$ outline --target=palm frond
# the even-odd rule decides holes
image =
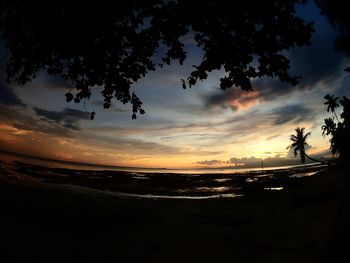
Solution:
[[[307,139],[311,134],[310,132],[304,134],[305,128],[303,128],[297,127],[295,130],[295,134],[290,135],[290,140],[292,143],[286,148],[289,149],[293,149],[293,151],[295,158],[299,153],[301,162],[302,163],[304,164],[306,159],[305,146],[308,145],[306,141]]]

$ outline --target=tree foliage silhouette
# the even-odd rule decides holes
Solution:
[[[339,104],[343,107],[343,111],[340,116],[342,120],[335,122],[333,118],[326,118],[322,127],[324,137],[325,136],[331,136],[330,141],[330,148],[333,154],[338,154],[341,162],[342,162],[348,159],[350,155],[350,99],[344,95]],[[325,99],[329,100],[329,98],[334,98],[334,96],[326,95]],[[331,110],[334,114],[336,112]]]
[[[330,95],[328,94],[324,97],[326,100],[327,101],[323,104],[327,105],[327,112],[331,111],[335,116],[339,123],[339,120],[335,110],[339,105],[337,101],[339,100],[339,97],[335,97],[334,95]]]
[[[327,95],[326,98],[327,112],[331,111],[335,116],[338,122],[335,122],[333,118],[328,118],[324,119],[324,125],[322,126],[323,136],[331,136],[330,141],[330,148],[333,154],[338,154],[340,163],[347,164],[347,160],[349,160],[350,154],[350,99],[344,95],[342,99],[337,98],[333,96]],[[350,18],[348,10],[348,4],[346,1],[336,0],[314,0],[321,10],[321,14],[325,15],[337,30],[337,35],[335,43],[336,45],[336,49],[348,56],[350,56]],[[334,108],[340,107],[337,101],[338,99],[343,109],[339,119]],[[346,67],[344,71],[350,73],[350,67]]]
[[[293,152],[295,157],[299,154],[301,161],[302,164],[305,164],[306,158],[307,158],[313,161],[319,162],[321,162],[315,159],[306,154],[306,151],[305,146],[309,145],[306,143],[307,138],[312,134],[309,132],[305,134],[304,133],[305,128],[301,128],[297,127],[295,130],[296,134],[292,134],[290,137],[290,139],[292,142],[293,143],[286,148],[289,149],[293,149]]]
[[[23,85],[34,79],[40,71],[44,70],[50,75],[58,75],[75,83],[76,91],[66,94],[67,102],[73,101],[77,103],[89,98],[93,87],[100,87],[104,100],[104,108],[109,108],[113,98],[123,103],[132,103],[133,119],[137,113],[143,114],[142,102],[130,89],[132,85],[149,72],[177,60],[181,65],[187,56],[181,36],[192,36],[194,41],[203,51],[203,59],[189,74],[188,78],[182,81],[182,88],[194,86],[198,80],[206,79],[209,72],[223,68],[227,74],[220,79],[222,90],[234,86],[248,91],[252,89],[250,79],[266,76],[278,78],[282,81],[296,86],[297,78],[288,74],[289,60],[282,51],[309,44],[313,28],[312,23],[307,23],[295,14],[295,5],[307,2],[303,0],[292,0],[288,1],[272,0],[261,1],[249,0],[236,2],[207,0],[178,0],[174,1],[154,0],[128,0],[119,5],[117,1],[101,1],[35,0],[31,1],[19,0],[0,0],[0,7],[2,11],[0,18],[0,31],[10,55],[7,65],[8,79]],[[157,53],[162,46],[166,51],[162,57]]]

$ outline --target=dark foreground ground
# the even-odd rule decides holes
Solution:
[[[290,178],[281,174],[270,176],[264,181],[253,182],[237,191],[244,196],[236,198],[218,198],[194,200],[142,198],[124,196],[94,189],[87,183],[82,184],[78,179],[47,180],[47,174],[58,172],[44,167],[16,164],[17,173],[10,173],[8,165],[0,162],[0,262],[309,262],[350,262],[347,252],[350,243],[347,184],[345,178],[346,171],[338,168],[330,167],[312,176],[300,178]],[[283,185],[284,189],[280,191],[269,191],[263,190],[270,182],[271,186]],[[60,170],[60,173],[75,173],[69,170]],[[128,184],[118,183],[123,186],[128,190]],[[109,188],[100,184],[98,189]],[[158,189],[159,193],[165,194],[162,189]]]

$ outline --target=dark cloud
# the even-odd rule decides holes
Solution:
[[[25,105],[22,101],[15,93],[13,89],[11,88],[0,79],[0,103],[9,106],[19,106],[24,107]]]
[[[118,112],[130,112],[130,110],[128,110],[122,109],[114,105],[114,103],[112,103],[110,107],[110,108],[106,109],[109,111]],[[95,100],[91,102],[91,105],[101,108],[102,107],[103,109],[104,101],[100,100],[99,100]]]
[[[44,133],[51,136],[70,138],[76,137],[72,131],[72,129],[68,129],[59,124],[53,123],[43,122],[23,113],[16,109],[2,105],[0,103],[0,122],[5,124],[10,125],[18,129],[27,131],[32,132]]]
[[[231,108],[234,112],[242,108],[247,108],[251,105],[255,104],[258,100],[258,94],[255,92],[247,92],[233,86],[232,88],[225,90],[218,89],[210,94],[203,97],[204,103],[206,110],[216,108],[218,107],[223,108]]]
[[[65,121],[65,120],[73,118],[74,119],[89,119],[89,113],[87,112],[82,111],[74,109],[66,108],[62,111],[52,111],[34,107],[34,109],[37,115],[42,116],[50,120],[57,122]]]
[[[325,17],[321,16],[317,8],[309,8],[308,15],[310,16],[309,19],[314,21],[316,31],[311,45],[307,47],[299,48],[294,49],[288,52],[288,57],[290,58],[291,64],[290,74],[293,76],[300,76],[299,85],[295,87],[285,83],[283,83],[276,79],[265,78],[254,81],[253,86],[261,95],[266,100],[273,100],[280,96],[286,95],[297,90],[308,89],[313,89],[317,83],[322,82],[331,86],[336,79],[344,76],[345,57],[335,51],[335,43],[336,33],[328,22]]]
[[[38,87],[42,87],[46,89],[55,90],[61,90],[62,92],[75,90],[75,85],[74,83],[64,79],[60,76],[56,75],[52,76],[48,75],[45,71],[40,71],[42,72],[39,72],[36,78],[31,82],[25,85],[29,88]]]
[[[45,136],[50,136],[62,138],[70,138],[79,139],[84,145],[97,145],[104,149],[113,149],[111,150],[121,149],[131,153],[133,156],[142,155],[146,156],[151,155],[159,156],[172,155],[190,156],[197,155],[205,156],[210,155],[215,155],[223,152],[221,151],[213,151],[193,150],[186,147],[181,147],[154,142],[145,140],[129,138],[124,136],[107,135],[98,130],[83,130],[78,133],[74,131],[79,127],[78,120],[86,119],[85,112],[83,112],[71,109],[66,109],[61,112],[51,111],[38,108],[34,108],[37,115],[43,117],[39,119],[34,118],[17,109],[5,106],[0,104],[0,124],[7,124],[17,129],[37,133],[40,137],[44,132]],[[74,121],[71,123],[64,123],[69,121]],[[118,128],[114,130],[118,133]]]
[[[315,21],[315,27],[316,31],[313,37],[312,44],[311,46],[299,49],[300,48],[295,49],[290,52],[291,60],[291,73],[295,75],[302,75],[301,85],[306,86],[312,85],[320,81],[329,82],[343,74],[345,56],[335,51],[335,42],[337,35],[337,33],[326,18],[325,16],[321,16],[318,9],[309,4],[309,9],[304,16],[308,16],[307,19]]]
[[[271,115],[275,116],[275,120],[273,122],[274,125],[279,125],[289,123],[297,123],[295,124],[305,121],[310,121],[314,119],[316,114],[313,110],[301,104],[291,104],[293,105],[288,105],[276,108],[271,113]]]
[[[45,121],[62,125],[62,127],[68,128],[74,130],[80,130],[81,128],[79,121],[82,120],[88,120],[90,116],[88,112],[67,108],[61,111],[52,111],[34,107],[34,110],[37,115],[43,117],[42,120]]]
[[[343,80],[343,81],[339,87],[334,92],[335,95],[341,97],[345,95],[346,96],[350,96],[350,89],[349,85],[350,81],[350,75],[348,72],[346,76]]]
[[[296,90],[300,89],[300,86],[295,87],[289,84],[281,82],[281,81],[277,79],[267,78],[263,78],[255,80],[254,80],[252,84],[254,89],[255,90],[259,92],[260,96],[260,98],[266,101],[275,100],[282,96],[283,96],[296,91]]]
[[[223,107],[227,107],[227,101],[229,101],[232,96],[233,93],[235,93],[235,89],[231,88],[233,89],[222,90],[218,90],[204,97],[204,102],[206,107],[210,108],[218,106]]]
[[[59,76],[50,76],[46,74],[41,78],[41,85],[42,83],[45,87],[55,89],[75,89],[75,84],[71,82],[66,80]]]
[[[0,103],[9,106],[20,106],[24,107],[25,105],[19,97],[15,94],[14,90],[10,87],[6,81],[6,72],[5,68],[6,62],[6,51],[3,42],[0,37]]]
[[[203,160],[205,161],[201,161],[197,162],[197,164],[206,165],[215,165],[222,164],[223,162],[219,160]]]

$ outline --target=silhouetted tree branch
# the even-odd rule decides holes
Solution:
[[[197,81],[206,79],[209,72],[223,68],[227,74],[220,79],[222,90],[234,86],[248,91],[252,89],[251,79],[265,76],[278,78],[282,81],[293,85],[297,85],[297,78],[288,74],[289,60],[283,53],[284,50],[309,44],[313,28],[312,23],[307,23],[295,14],[295,4],[306,2],[302,0],[281,1],[277,0],[254,1],[250,0],[243,1],[185,0],[170,1],[154,0],[133,0],[125,1],[121,4],[117,1],[101,1],[35,0],[31,1],[19,0],[0,0],[1,9],[0,26],[1,35],[9,52],[9,59],[7,65],[8,81],[12,80],[19,84],[24,84],[34,79],[40,71],[44,70],[50,75],[58,75],[75,83],[76,92],[66,94],[66,100],[78,103],[91,96],[91,87],[101,87],[104,100],[104,108],[110,108],[113,97],[123,103],[132,103],[133,119],[137,113],[143,114],[142,103],[136,94],[130,94],[130,87],[149,72],[175,60],[182,64],[187,56],[181,37],[190,34],[197,46],[203,49],[203,59],[182,83],[183,88],[194,86]],[[166,47],[165,55],[159,58],[156,53],[160,46]]]

